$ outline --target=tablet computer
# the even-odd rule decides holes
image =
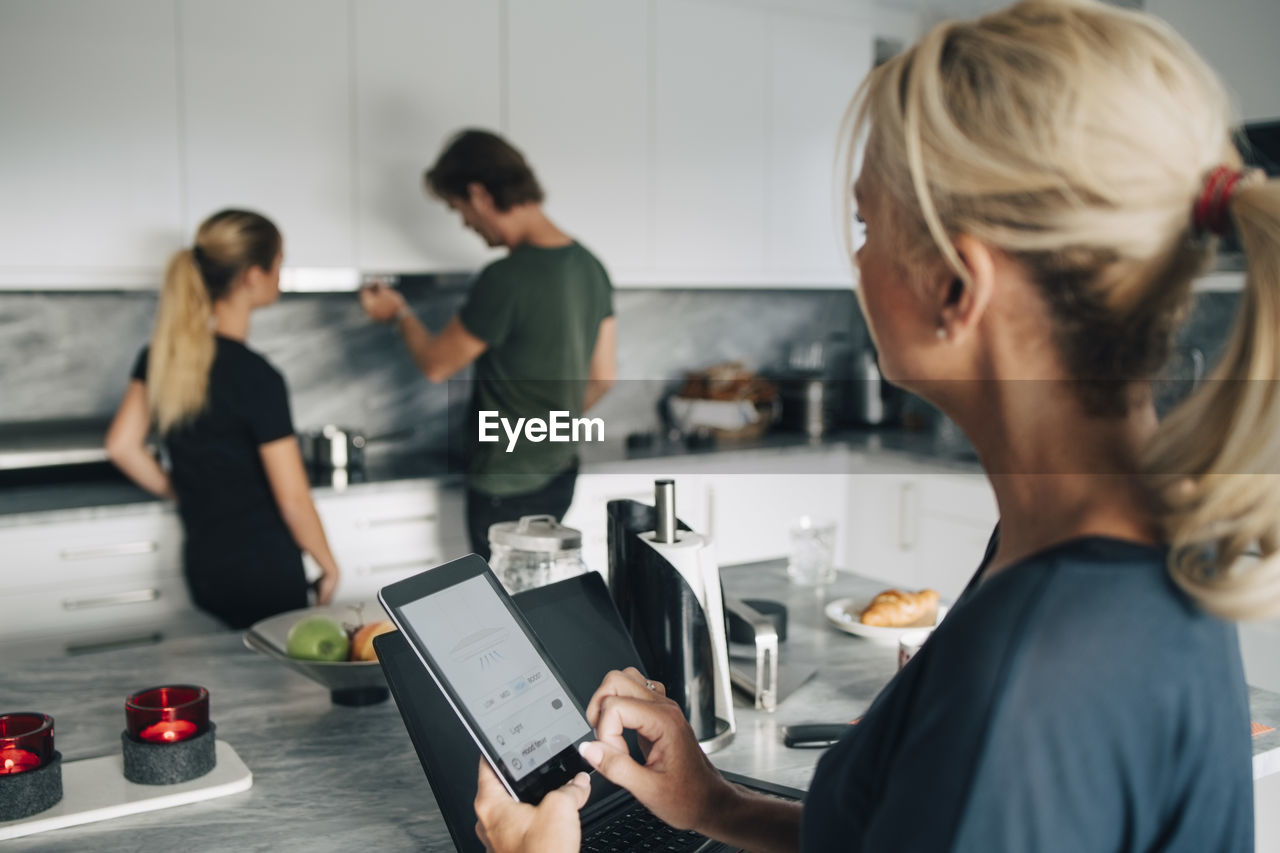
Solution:
[[[483,558],[472,554],[380,589],[378,598],[442,692],[480,752],[515,799],[536,804],[548,792],[567,783],[577,772],[592,770],[578,752],[578,744],[595,739],[582,708],[546,651]]]

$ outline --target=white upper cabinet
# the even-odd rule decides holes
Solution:
[[[181,237],[178,126],[174,10],[170,0],[7,0],[0,4],[0,166],[0,286],[152,285]]]
[[[868,0],[230,0],[4,0],[0,10],[0,286],[156,286],[170,251],[190,242],[200,220],[229,205],[259,210],[277,222],[285,236],[287,286],[354,287],[361,272],[472,271],[497,255],[424,189],[423,174],[452,134],[465,127],[495,128],[525,152],[546,188],[548,213],[598,254],[621,286],[850,286],[833,201],[835,149],[842,112],[869,64],[873,37]]]
[[[802,284],[851,286],[853,273],[841,230],[845,226],[837,201],[837,145],[841,124],[855,90],[872,65],[872,35],[863,21],[778,15],[770,27],[772,71],[769,89],[770,117],[768,184],[766,195],[766,246],[765,269],[781,281]]]
[[[182,78],[186,240],[204,217],[223,207],[246,207],[272,217],[285,236],[285,267],[354,268],[353,163],[349,5],[345,0],[183,0],[179,3]]]
[[[767,142],[769,46],[766,13],[757,9],[690,0],[657,0],[655,41],[655,257],[659,280],[677,284],[746,283],[759,280],[763,271],[766,232],[765,193],[769,155]]]
[[[850,287],[853,275],[841,242],[835,192],[837,141],[844,112],[862,77],[870,70],[873,38],[865,2],[811,2],[797,8],[778,4],[731,5],[703,0],[657,0],[655,68],[655,196],[656,266],[654,283],[748,286]]]
[[[650,145],[651,109],[649,96],[651,3],[634,0],[541,0],[509,3],[507,84],[508,98],[508,130],[511,141],[526,154],[547,194],[546,211],[558,224],[595,252],[618,282],[642,280],[652,271],[652,221],[649,189],[653,176]]]
[[[361,269],[379,271],[463,270],[476,268],[492,256],[479,237],[463,228],[457,215],[426,193],[423,176],[452,134],[465,127],[500,130],[502,94],[502,42],[498,0],[360,0],[351,3],[355,70],[354,126],[349,133],[355,138],[357,232],[355,236],[357,262]]]

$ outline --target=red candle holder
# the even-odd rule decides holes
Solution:
[[[0,714],[0,821],[20,819],[48,808],[60,800],[62,796],[60,757],[54,748],[54,720],[49,715],[31,712]]]
[[[15,774],[38,768],[52,759],[54,751],[53,742],[53,718],[45,714],[35,713],[13,713],[0,716],[0,774]]]
[[[209,728],[209,693],[204,687],[189,685],[175,685],[150,688],[131,695],[126,701],[125,709],[128,732],[140,741],[163,744],[181,742],[205,733]]]
[[[123,766],[125,778],[135,783],[153,785],[185,782],[209,772],[216,765],[215,728],[209,717],[209,693],[205,688],[193,685],[171,685],[150,688],[133,694],[125,702],[126,729],[122,734]]]

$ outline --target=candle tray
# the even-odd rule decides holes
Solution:
[[[122,756],[118,751],[101,757],[62,762],[63,799],[47,809],[25,818],[0,822],[0,848],[8,840],[42,832],[207,800],[249,790],[253,783],[252,773],[226,741],[216,741],[217,759],[215,769],[203,776],[186,782],[169,785],[142,785],[128,781],[123,775]]]

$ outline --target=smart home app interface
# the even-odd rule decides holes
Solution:
[[[431,652],[438,666],[490,742],[496,748],[512,777],[517,780],[592,731],[485,577],[475,577],[402,607],[401,614]]]

